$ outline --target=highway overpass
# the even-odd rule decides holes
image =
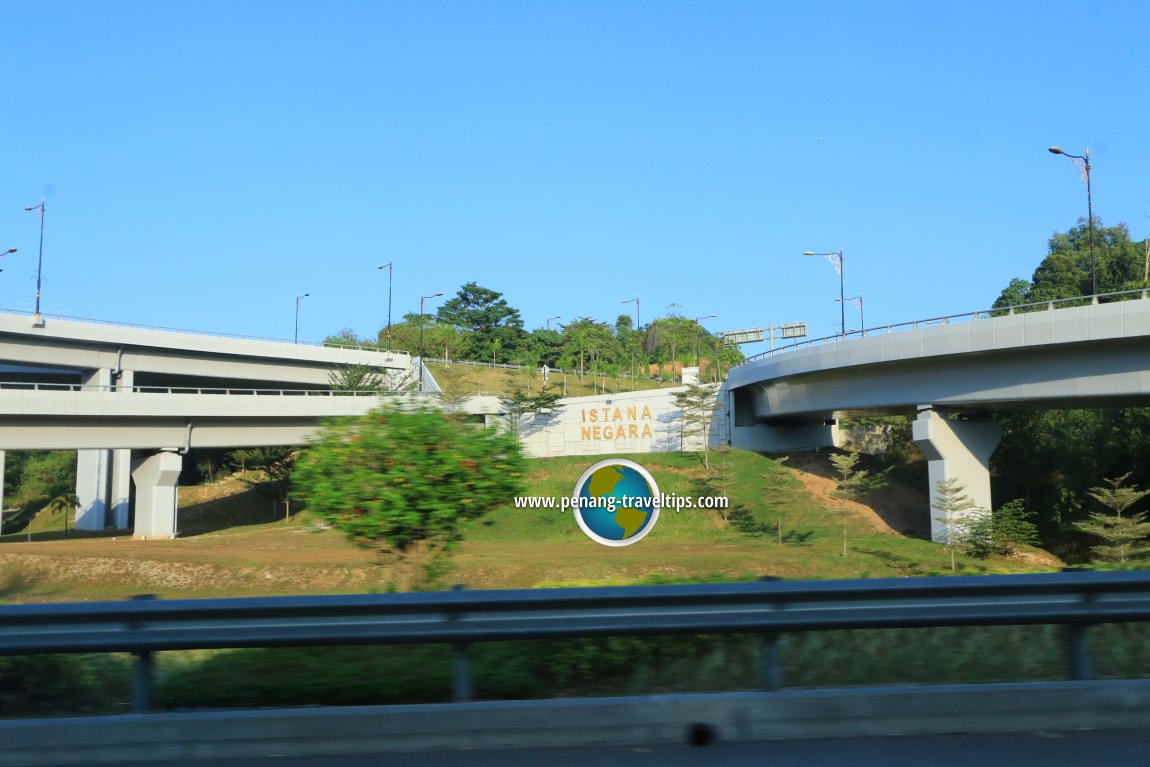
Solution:
[[[139,538],[174,535],[175,487],[183,453],[192,445],[222,447],[302,443],[321,417],[361,413],[376,404],[375,398],[329,396],[333,373],[357,365],[377,371],[395,386],[416,377],[412,359],[408,352],[291,342],[110,323],[9,311],[0,315],[0,449],[79,449],[76,492],[80,505],[76,523],[79,529],[128,528],[131,484],[135,478],[137,493],[135,533]],[[133,461],[132,450],[146,451]]]
[[[991,414],[1010,408],[1108,407],[1150,404],[1150,302],[1142,291],[1094,299],[1054,302],[1013,310],[987,311],[944,317],[800,344],[751,359],[730,371],[723,390],[733,446],[755,450],[798,449],[832,445],[836,420],[853,415],[915,414],[914,440],[928,459],[932,500],[939,480],[957,477],[977,507],[991,508],[988,460],[1002,434]],[[936,535],[944,526],[935,520]]]

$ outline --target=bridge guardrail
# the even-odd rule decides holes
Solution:
[[[1146,300],[1150,295],[1150,289],[1135,290],[1054,300],[961,313],[880,326],[797,342],[754,355],[737,364],[733,368],[790,351],[815,347],[870,335],[883,335],[898,331],[934,325],[940,325],[1041,311],[1050,311],[1060,308],[1138,299]]]
[[[383,349],[377,346],[367,346],[330,342],[321,342],[301,341],[290,339],[273,338],[233,333],[151,325],[121,321],[64,315],[42,313],[38,315],[32,311],[8,308],[0,308],[0,313],[72,321],[146,330],[155,330],[185,334],[275,343],[332,348],[343,348],[362,351],[370,351],[391,354],[410,354],[410,352],[394,349]]]
[[[761,635],[760,687],[778,690],[782,681],[776,642],[782,632],[955,626],[1052,624],[1065,626],[1067,673],[1073,679],[1091,678],[1088,629],[1093,624],[1150,620],[1150,572],[1066,572],[1016,576],[965,576],[810,582],[769,582],[668,586],[472,591],[317,597],[292,597],[19,605],[0,606],[0,655],[130,651],[137,656],[135,699],[136,710],[147,710],[150,699],[152,654],[157,651],[219,648],[448,643],[456,646],[455,696],[458,701],[471,698],[467,646],[476,642],[577,637],[741,633]]]
[[[377,390],[278,389],[271,389],[236,387],[192,387],[91,385],[45,382],[0,382],[0,390],[80,392],[91,391],[95,392],[175,394],[293,396],[324,397],[357,396],[397,396],[396,392],[381,392]]]

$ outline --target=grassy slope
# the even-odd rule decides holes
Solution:
[[[890,527],[905,527],[899,507],[907,507],[926,524],[925,498],[916,484],[895,484],[872,502],[886,519],[861,504],[848,508],[849,554],[841,557],[841,517],[829,508],[842,502],[829,498],[826,455],[793,455],[794,470],[760,454],[734,452],[727,459],[732,503],[749,508],[759,521],[774,526],[775,515],[764,510],[764,498],[775,499],[783,514],[784,544],[777,543],[774,532],[753,536],[737,531],[714,510],[663,511],[655,531],[633,546],[613,549],[591,542],[581,533],[569,512],[502,508],[469,527],[445,583],[463,583],[472,589],[696,579],[731,579],[773,576],[795,579],[899,576],[949,572],[946,550],[936,544],[899,535]],[[32,544],[24,544],[24,535],[4,536],[0,552],[0,598],[16,601],[117,599],[140,593],[154,593],[166,598],[282,594],[362,592],[385,589],[394,574],[370,552],[350,546],[335,530],[317,531],[305,512],[285,521],[266,498],[251,494],[233,478],[215,487],[181,488],[181,527],[186,536],[176,541],[140,542],[102,536],[60,538],[60,533],[34,532]],[[712,494],[703,483],[708,477],[695,454],[650,454],[632,457],[650,469],[662,492],[688,496]],[[528,494],[558,496],[569,494],[578,476],[591,462],[587,456],[532,460]],[[984,561],[960,559],[960,572],[1002,572],[1048,569],[1056,562],[996,558]],[[38,520],[34,529],[60,531],[62,518]]]
[[[491,394],[506,391],[510,382],[517,382],[535,391],[542,385],[542,377],[538,370],[518,370],[476,365],[429,363],[428,368],[442,389],[451,393]],[[549,376],[548,387],[560,392],[566,391],[566,396],[586,396],[604,393],[613,393],[673,387],[676,383],[640,378],[635,379],[610,376],[593,377],[586,374],[581,381],[577,374],[566,374],[553,373]]]

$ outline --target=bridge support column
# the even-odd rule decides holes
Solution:
[[[174,451],[164,451],[136,461],[131,475],[136,487],[136,505],[135,524],[133,538],[140,539],[174,538],[176,534],[178,478],[182,467],[182,456]]]
[[[124,449],[111,450],[91,449],[77,451],[77,468],[76,493],[79,503],[75,527],[80,530],[100,531],[109,526],[119,529],[128,528],[131,475],[131,451]],[[114,381],[113,370],[100,368],[84,378],[83,385],[112,387]],[[117,387],[132,387],[132,371],[121,371],[119,379],[115,381]]]
[[[989,459],[1001,439],[1001,423],[990,421],[964,421],[950,420],[928,406],[922,407],[913,425],[913,440],[928,460],[929,490],[931,505],[931,538],[938,539],[946,534],[947,525],[935,519],[934,506],[938,500],[937,487],[939,482],[954,479],[963,485],[963,493],[972,500],[974,507],[990,510],[992,506],[990,482]]]

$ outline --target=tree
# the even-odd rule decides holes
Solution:
[[[704,466],[709,469],[709,444],[714,413],[720,405],[717,395],[718,386],[706,384],[691,384],[673,395],[673,403],[679,409],[684,437],[701,436]]]
[[[446,301],[437,311],[435,319],[439,323],[454,327],[457,331],[469,333],[470,337],[466,352],[469,359],[477,361],[489,359],[492,352],[496,352],[498,362],[507,362],[524,346],[526,337],[519,311],[508,305],[499,292],[482,287],[474,282],[469,282],[461,287],[456,296]]]
[[[386,374],[379,369],[365,364],[352,364],[330,370],[328,374],[329,385],[332,390],[338,392],[381,392],[385,390],[387,383]]]
[[[240,480],[244,485],[258,493],[272,499],[274,506],[286,501],[290,491],[293,473],[299,453],[298,448],[290,446],[271,446],[237,450],[232,452],[230,457],[233,464],[239,464],[244,471],[251,469],[260,472],[256,479],[241,475]]]
[[[1121,408],[1004,412],[996,416],[1003,426],[1002,440],[990,460],[996,496],[1022,499],[1026,508],[1041,512],[1035,521],[1047,547],[1070,562],[1090,555],[1077,547],[1078,537],[1065,535],[1087,514],[1083,502],[1099,477],[1116,476],[1131,467],[1145,466],[1150,458],[1150,408]],[[1056,233],[1049,238],[1047,253],[1029,280],[1018,278],[1012,280],[995,301],[996,308],[1082,296],[1091,289],[1089,231],[1084,219],[1066,233]],[[1125,224],[1106,228],[1095,218],[1095,255],[1100,293],[1144,287],[1145,249],[1143,243],[1133,242]]]
[[[830,460],[839,476],[836,482],[835,495],[844,500],[857,501],[867,494],[885,486],[891,468],[889,467],[876,474],[866,470],[856,468],[860,457],[858,453],[840,453],[831,455]],[[848,518],[850,514],[850,508],[842,504],[838,510],[842,525],[842,556],[846,557],[848,542]]]
[[[1007,556],[1013,555],[1021,545],[1037,545],[1039,541],[1037,528],[1031,519],[1035,516],[1034,512],[1028,511],[1021,499],[1015,499],[994,510],[990,515],[984,515],[970,526],[970,535],[964,547],[965,554],[979,558],[985,558],[992,554]]]
[[[61,512],[63,516],[63,526],[64,538],[68,536],[69,514],[74,515],[80,509],[81,503],[75,492],[67,492],[59,495],[49,501],[44,509],[51,514]]]
[[[1104,543],[1090,547],[1097,557],[1105,561],[1123,563],[1150,553],[1150,543],[1146,540],[1150,533],[1150,522],[1146,522],[1146,512],[1127,513],[1134,504],[1150,494],[1150,490],[1140,490],[1134,487],[1127,487],[1125,483],[1129,476],[1128,472],[1116,479],[1103,479],[1110,486],[1090,488],[1089,495],[1108,509],[1111,513],[1091,513],[1088,519],[1074,525],[1077,529],[1101,539]]]
[[[938,534],[937,540],[945,545],[949,552],[952,572],[956,570],[956,552],[970,544],[972,540],[973,532],[986,516],[985,510],[976,509],[974,503],[965,493],[965,486],[954,477],[937,481],[935,488],[935,499],[930,507],[940,513],[934,519],[945,526],[945,530]]]
[[[479,429],[450,418],[436,408],[419,405],[405,407],[386,405],[362,416],[337,420],[322,427],[317,439],[306,450],[295,473],[295,494],[313,511],[344,532],[355,543],[394,557],[400,568],[422,565],[425,580],[432,578],[433,568],[463,536],[463,524],[514,498],[521,490],[526,466],[517,441],[509,432]]]
[[[559,402],[563,394],[545,387],[535,394],[531,393],[520,378],[506,378],[507,391],[499,400],[508,417],[512,433],[518,438],[523,416],[529,414],[540,416],[551,415],[555,410],[560,408]]]

